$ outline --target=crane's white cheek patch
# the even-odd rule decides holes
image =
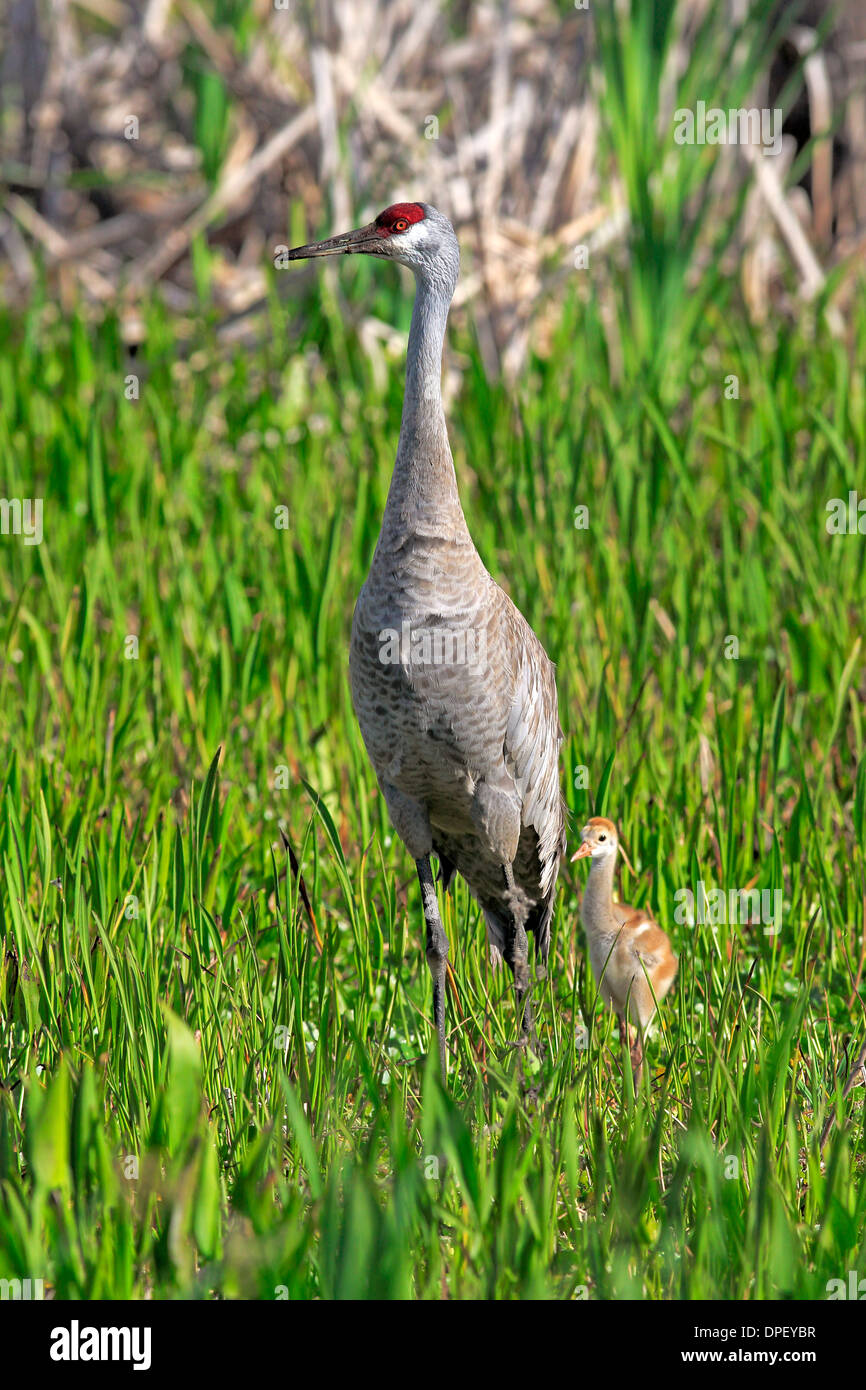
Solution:
[[[398,234],[403,242],[412,246],[423,246],[431,241],[431,228],[426,219],[422,219],[408,228],[406,232]]]
[[[431,244],[434,239],[430,225],[423,220],[412,225],[404,232],[393,234],[390,239],[393,257],[399,260],[404,254],[421,249]]]

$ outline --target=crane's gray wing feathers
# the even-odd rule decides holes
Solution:
[[[543,962],[547,958],[554,891],[560,862],[566,843],[565,806],[561,796],[559,777],[559,756],[563,735],[559,720],[554,666],[528,624],[509,601],[512,632],[511,650],[516,655],[514,695],[507,722],[503,749],[506,765],[521,799],[523,828],[533,833],[538,876],[536,892],[540,899],[526,926],[534,931],[538,950]]]

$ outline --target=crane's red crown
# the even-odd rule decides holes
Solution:
[[[389,236],[395,233],[406,231],[408,227],[424,219],[425,215],[423,207],[417,203],[397,203],[389,207],[380,213],[375,220],[375,225],[381,235]]]

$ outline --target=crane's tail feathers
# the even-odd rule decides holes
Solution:
[[[536,947],[535,956],[536,978],[540,980],[546,976],[547,964],[550,946],[550,928],[553,911],[554,895],[552,891],[547,899],[536,905],[530,913],[526,923],[526,930],[533,933]],[[495,914],[485,909],[484,914],[487,930],[491,963],[496,968],[502,963],[506,946],[506,927]]]
[[[547,897],[533,908],[526,923],[527,931],[532,931],[535,940],[536,954],[536,977],[541,980],[545,976],[550,947],[551,931],[555,892],[553,888]]]
[[[438,855],[439,861],[439,865],[440,881],[442,885],[443,891],[447,892],[451,887],[456,871],[456,866],[438,847],[434,845],[434,852]]]
[[[527,931],[533,931],[536,948],[536,975],[538,979],[544,978],[550,949],[551,929],[558,874],[561,860],[565,853],[567,845],[567,835],[566,830],[569,814],[568,807],[560,796],[560,817],[559,836],[554,854],[548,863],[549,879],[549,886],[542,900],[531,910],[526,925]]]

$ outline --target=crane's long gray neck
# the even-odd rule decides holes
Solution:
[[[583,901],[582,913],[590,930],[595,929],[603,930],[609,928],[612,917],[612,895],[616,863],[616,855],[612,855],[599,859],[592,859]]]
[[[437,278],[419,274],[408,343],[405,393],[398,450],[383,523],[383,538],[388,527],[401,533],[427,534],[438,537],[467,533],[458,494],[454,465],[449,445],[441,393],[442,355],[446,323],[454,287]]]

